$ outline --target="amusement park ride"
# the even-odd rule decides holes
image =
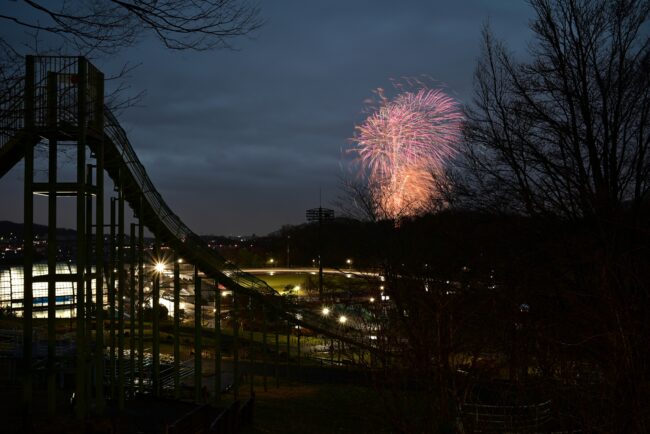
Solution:
[[[56,383],[60,368],[56,349],[57,283],[68,282],[74,287],[75,355],[73,364],[77,417],[83,418],[93,409],[100,412],[105,408],[107,396],[121,408],[137,391],[161,395],[159,302],[162,270],[150,264],[162,261],[162,246],[173,261],[174,344],[173,389],[177,393],[180,385],[179,329],[180,269],[193,276],[193,298],[195,317],[195,354],[201,354],[201,313],[206,291],[214,291],[215,313],[221,310],[220,286],[233,292],[232,318],[236,325],[240,308],[263,311],[265,341],[267,316],[276,330],[299,326],[321,336],[371,350],[350,328],[344,329],[315,312],[305,311],[279,295],[263,281],[242,271],[211,249],[171,211],[153,185],[120,124],[104,102],[104,75],[86,59],[81,57],[26,56],[24,77],[0,97],[0,178],[24,159],[24,296],[12,305],[21,314],[23,323],[21,361],[24,409],[28,415],[32,410],[34,381],[34,284],[47,282],[47,346],[45,372],[49,415],[56,411]],[[66,198],[76,201],[76,266],[73,273],[57,273],[57,203]],[[34,275],[34,194],[46,195],[48,207],[47,275]],[[76,180],[64,183],[57,174],[59,148],[76,152]],[[145,363],[143,316],[145,296],[152,300],[153,314],[151,360]],[[36,183],[34,147],[41,142],[47,149],[47,181]],[[195,357],[194,366],[196,402],[201,398],[201,357]],[[156,238],[153,254],[145,253],[144,227]],[[129,206],[137,219],[127,231],[124,215]],[[105,174],[112,179],[115,191],[106,191]],[[110,209],[106,223],[104,204],[110,195]],[[215,320],[215,341],[219,342],[220,322]],[[237,354],[233,389],[237,393]],[[145,295],[145,279],[154,283]],[[236,347],[238,325],[232,329]],[[125,330],[125,316],[129,318],[129,330]]]

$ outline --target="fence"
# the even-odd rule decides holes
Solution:
[[[551,400],[540,403],[529,405],[490,405],[466,403],[462,405],[462,420],[465,431],[469,433],[482,433],[527,432],[539,430],[551,419]]]

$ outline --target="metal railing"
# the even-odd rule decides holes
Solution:
[[[23,96],[24,92],[24,79],[20,79],[14,84],[3,91],[2,99],[0,101],[0,151],[24,126],[24,108],[23,104],[24,100]]]
[[[301,310],[298,306],[281,296],[264,281],[243,271],[213,250],[197,235],[189,229],[167,205],[153,184],[135,152],[124,130],[109,108],[103,107],[103,131],[99,132],[104,139],[105,152],[109,152],[116,157],[120,177],[125,175],[135,189],[127,189],[127,198],[137,211],[140,198],[144,200],[146,208],[152,212],[151,220],[144,222],[155,235],[167,235],[183,252],[199,259],[208,277],[217,277],[222,284],[241,290],[247,290],[249,295],[261,295],[269,307],[285,314],[285,319],[297,325],[350,342],[356,342],[357,330],[352,335],[343,332],[338,325],[333,325],[315,313]],[[57,125],[73,131],[78,125],[78,84],[80,80],[78,74],[80,57],[54,57],[40,56],[35,58],[34,77],[34,120],[36,128],[46,127],[48,102],[47,82],[53,71],[57,80]],[[7,89],[0,103],[0,149],[25,128],[25,78]],[[90,62],[85,63],[87,90],[86,104],[88,108],[85,116],[91,128],[95,125],[98,96],[94,91],[102,88],[98,81],[104,78]],[[368,347],[367,343],[360,346]]]
[[[85,61],[85,76],[83,80],[80,76],[80,58],[69,56],[34,56],[29,59],[33,66],[33,76],[29,77],[34,84],[33,93],[33,119],[35,128],[42,128],[47,126],[48,107],[51,103],[48,99],[48,80],[55,79],[53,85],[56,90],[57,125],[65,123],[75,126],[78,115],[79,82],[86,82],[85,103],[87,109],[85,114],[88,125],[94,125],[98,118],[97,107],[100,97],[99,93],[102,88],[103,76],[90,62]],[[22,77],[13,84],[2,90],[0,98],[0,150],[25,127],[25,88],[28,77]]]
[[[461,409],[464,428],[470,432],[537,432],[545,426],[551,419],[551,401],[549,400],[544,402],[527,405],[493,405],[470,403],[466,403],[462,405]]]
[[[241,270],[234,264],[226,260],[213,250],[208,248],[206,244],[200,237],[190,230],[168,206],[151,181],[144,167],[139,160],[125,132],[111,111],[106,107],[104,113],[105,124],[104,131],[121,157],[122,163],[132,179],[137,185],[140,193],[161,224],[165,227],[167,232],[195,253],[200,252],[204,258],[220,271],[224,276],[233,281],[239,286],[255,290],[267,295],[273,295],[278,293],[262,280]]]

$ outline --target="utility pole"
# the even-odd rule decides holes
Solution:
[[[318,255],[319,277],[319,299],[322,300],[323,296],[323,272],[322,249],[322,234],[324,222],[332,220],[334,217],[334,210],[320,207],[306,210],[306,217],[308,222],[318,222]]]

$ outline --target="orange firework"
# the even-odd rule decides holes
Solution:
[[[391,100],[386,97],[381,89],[376,90],[379,96],[378,107],[372,110],[364,122],[356,128],[354,139],[356,145],[352,150],[368,183],[374,186],[372,190],[376,196],[377,211],[389,218],[421,213],[438,194],[433,177],[442,173],[445,162],[456,153],[463,116],[457,102],[440,89],[432,89],[420,84],[419,88],[413,91],[404,91]]]

